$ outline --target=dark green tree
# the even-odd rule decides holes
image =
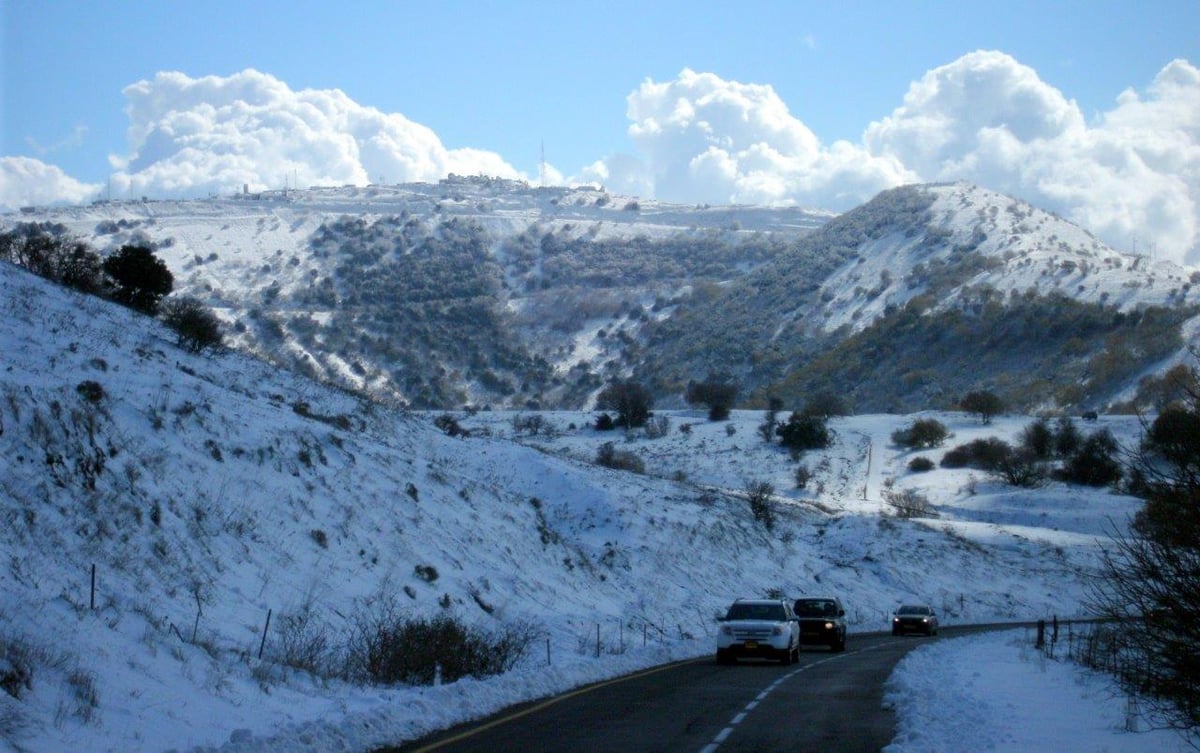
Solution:
[[[1121,479],[1122,472],[1121,465],[1117,459],[1118,445],[1112,434],[1105,428],[1088,436],[1079,446],[1074,453],[1065,460],[1062,472],[1063,478],[1068,482],[1092,486],[1105,486],[1114,484]]]
[[[1038,418],[1023,429],[1020,436],[1020,446],[1040,460],[1048,460],[1054,456],[1055,452],[1054,432],[1046,418]]]
[[[709,420],[718,421],[727,419],[738,394],[739,387],[728,378],[710,374],[704,382],[689,381],[686,389],[685,400],[690,405],[702,404],[709,408]]]
[[[640,384],[632,380],[612,382],[603,389],[597,397],[596,407],[601,410],[611,410],[616,412],[615,425],[629,428],[636,428],[644,425],[648,419],[653,405],[653,399],[648,390]]]
[[[782,445],[797,453],[812,449],[820,449],[828,446],[831,442],[831,436],[825,421],[822,417],[807,415],[798,411],[794,411],[785,423],[780,426],[776,430]]]
[[[1066,458],[1075,453],[1082,441],[1082,436],[1078,428],[1068,416],[1060,416],[1055,425],[1054,438],[1054,452],[1058,457]]]
[[[892,435],[892,439],[898,446],[911,449],[930,448],[941,445],[949,434],[946,426],[936,419],[926,418],[916,420],[908,427],[895,431]]]
[[[198,300],[189,296],[175,298],[169,298],[161,306],[161,319],[177,334],[177,343],[189,351],[197,353],[209,348],[216,348],[221,345],[222,339],[220,322],[216,315]]]
[[[826,390],[817,393],[806,401],[803,412],[808,415],[816,416],[826,419],[838,416],[844,416],[850,414],[845,400],[834,392]]]
[[[173,276],[163,261],[154,255],[152,250],[144,246],[126,245],[103,261],[103,269],[112,281],[111,297],[118,302],[144,313],[155,314],[162,298],[169,294],[173,287]]]

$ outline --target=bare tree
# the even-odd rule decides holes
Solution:
[[[988,390],[968,392],[960,401],[959,405],[964,411],[977,415],[983,424],[990,424],[993,417],[1001,413],[1004,408],[1003,401],[996,395]]]
[[[1156,725],[1182,731],[1190,744],[1200,750],[1200,389],[1194,380],[1189,389],[1190,405],[1164,410],[1148,428],[1130,473],[1130,489],[1146,500],[1127,533],[1116,532],[1102,562],[1102,578],[1091,597],[1098,612],[1115,623],[1113,636],[1120,659],[1116,674],[1127,691],[1140,696],[1147,718]]]

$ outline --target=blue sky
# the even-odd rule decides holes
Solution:
[[[556,179],[605,181],[608,187],[675,200],[796,202],[841,210],[891,183],[955,177],[946,165],[978,164],[978,156],[946,153],[938,164],[913,165],[914,142],[937,143],[943,136],[914,135],[910,127],[927,116],[905,98],[914,82],[955,63],[966,73],[945,69],[937,109],[956,108],[955,124],[1006,95],[995,87],[1036,74],[1035,104],[1061,111],[1063,101],[1078,110],[1055,122],[1097,124],[1111,114],[1122,92],[1132,87],[1144,100],[1159,74],[1176,58],[1200,66],[1200,4],[1196,0],[1149,2],[851,2],[648,3],[432,2],[87,2],[2,0],[3,109],[0,157],[32,159],[5,173],[7,183],[36,185],[50,167],[66,198],[71,179],[93,190],[111,180],[130,193],[201,195],[250,182],[264,187],[289,170],[301,180],[422,179],[448,166],[509,173],[537,180],[542,146]],[[193,79],[235,77],[249,68],[267,75],[292,93],[340,91],[357,108],[405,119],[387,126],[387,142],[408,142],[411,123],[428,130],[437,143],[427,171],[357,156],[360,170],[341,172],[277,145],[229,146],[240,154],[260,154],[258,165],[207,165],[224,177],[197,180],[194,150],[186,181],[167,168],[185,158],[159,142],[179,129],[162,126],[169,113],[200,106],[183,81],[148,87],[132,143],[125,88],[173,70]],[[1014,176],[1012,167],[961,175],[1018,194],[1030,185],[1056,185],[1054,194],[1026,196],[1076,218],[1091,217],[1113,202],[1107,197],[1077,211],[1070,176]],[[775,120],[750,133],[715,133],[703,113],[704,95],[720,91]],[[680,97],[701,108],[693,122],[675,122],[671,145],[657,130]],[[839,141],[883,160],[846,179],[846,150],[834,155]],[[904,153],[892,129],[868,139],[867,130],[908,106]],[[1156,206],[1115,210],[1145,221],[1178,209],[1179,197],[1165,197]],[[1182,180],[1194,216],[1198,166],[1159,181],[1157,189]],[[1194,249],[1199,220],[1173,231],[1182,254]],[[649,81],[673,86],[638,97],[641,116],[630,116],[628,99]],[[1182,93],[1186,139],[1195,137],[1189,81]],[[723,151],[703,164],[680,146]],[[245,130],[247,122],[217,117],[213,129]],[[751,154],[754,143],[770,145],[767,170]],[[973,134],[1023,116],[1002,111]],[[979,50],[1005,54],[1004,62],[963,58]],[[975,87],[947,106],[948,85]],[[159,138],[154,154],[143,139],[153,131]],[[24,198],[9,186],[3,204]],[[713,78],[685,82],[684,70]],[[260,164],[273,153],[283,161],[271,167]],[[200,149],[220,151],[209,138]],[[724,112],[727,128],[740,119]],[[1023,94],[1005,102],[1020,108]],[[783,147],[762,133],[781,135]],[[779,126],[780,107],[791,121]],[[428,147],[428,133],[413,138]],[[351,129],[361,142],[362,124]]]

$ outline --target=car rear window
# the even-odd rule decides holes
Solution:
[[[809,617],[832,616],[836,615],[836,607],[834,602],[830,600],[801,600],[796,602],[795,609],[798,615],[802,617]]]
[[[778,604],[749,604],[735,603],[729,609],[725,619],[732,620],[762,620],[781,621],[785,619],[784,608]]]

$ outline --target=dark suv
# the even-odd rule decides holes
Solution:
[[[827,645],[833,652],[845,651],[846,639],[846,630],[845,611],[839,599],[832,597],[805,597],[796,600],[793,607],[800,624],[800,638],[802,644]]]

